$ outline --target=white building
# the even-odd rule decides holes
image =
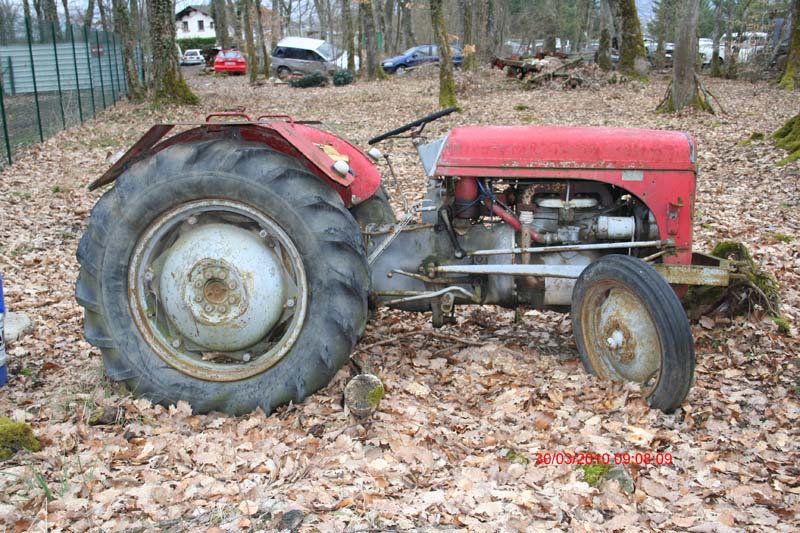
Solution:
[[[183,9],[176,14],[176,39],[199,38],[216,38],[214,19],[210,16],[208,6],[201,6],[189,6]]]

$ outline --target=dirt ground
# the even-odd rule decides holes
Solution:
[[[489,307],[459,309],[456,324],[433,332],[428,316],[381,311],[360,343],[359,358],[369,358],[386,386],[386,396],[373,423],[361,427],[345,417],[340,401],[343,387],[355,369],[346,366],[328,387],[300,404],[238,417],[192,414],[187,404],[166,408],[133,398],[104,378],[99,353],[82,339],[82,313],[72,294],[77,274],[76,247],[98,193],[85,188],[108,167],[111,155],[131,145],[153,122],[196,122],[208,111],[246,106],[249,111],[322,119],[362,146],[374,135],[436,110],[436,79],[412,75],[383,82],[301,90],[269,85],[250,88],[244,78],[188,77],[203,102],[200,107],[158,110],[123,103],[95,120],[34,147],[0,174],[0,268],[5,277],[7,306],[31,315],[35,329],[9,348],[10,383],[0,390],[0,414],[29,423],[44,446],[40,453],[20,452],[0,465],[0,526],[10,530],[271,530],[296,527],[308,531],[367,531],[457,529],[476,531],[589,530],[787,531],[800,529],[799,353],[797,325],[800,318],[800,166],[774,167],[781,154],[766,140],[745,141],[755,132],[770,133],[797,111],[797,97],[763,83],[705,80],[727,111],[717,116],[693,112],[664,117],[653,113],[667,82],[605,84],[572,91],[548,88],[527,92],[495,70],[457,76],[462,111],[428,127],[433,134],[459,124],[557,124],[685,129],[697,139],[700,168],[694,247],[705,251],[722,239],[741,240],[782,285],[783,314],[792,328],[787,336],[759,310],[747,318],[708,317],[693,325],[697,362],[696,382],[685,406],[672,416],[649,410],[635,390],[598,381],[581,369],[566,315],[528,311],[515,323],[513,312]],[[670,454],[672,464],[633,464],[613,469],[596,482],[597,468],[536,464],[540,453]],[[395,140],[381,148],[391,154],[398,180],[385,180],[395,200],[409,192],[418,197],[426,181],[408,140]],[[89,425],[100,414],[103,425]]]

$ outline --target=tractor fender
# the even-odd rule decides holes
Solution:
[[[335,190],[348,208],[361,203],[375,194],[381,183],[381,175],[375,164],[360,150],[349,142],[327,131],[315,128],[307,124],[290,121],[286,122],[266,122],[231,124],[205,123],[163,140],[164,136],[174,128],[177,124],[159,124],[154,126],[140,139],[99,178],[88,186],[90,191],[112,183],[133,164],[173,145],[215,138],[229,138],[260,143],[303,162],[307,168]],[[349,171],[343,176],[332,167],[340,158],[348,163]]]

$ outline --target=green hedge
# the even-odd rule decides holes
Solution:
[[[195,38],[177,39],[176,42],[184,52],[189,49],[203,49],[209,47],[214,46],[216,42],[216,38],[211,37],[209,38]]]

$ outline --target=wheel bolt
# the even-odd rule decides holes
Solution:
[[[191,216],[187,219],[187,223],[190,225],[195,225],[197,222],[197,218],[193,216]]]
[[[234,296],[230,296],[228,299],[228,303],[232,305],[236,304],[237,302],[237,298]]]
[[[259,235],[261,238],[265,238],[268,236],[268,232],[266,230],[262,229],[263,230],[259,231]]]
[[[225,280],[227,277],[227,272],[221,269],[218,275],[218,276],[220,280]]]
[[[203,277],[206,279],[211,279],[213,275],[212,271],[208,270],[205,270],[203,273]]]
[[[201,295],[197,295],[194,297],[194,301],[198,303],[201,303],[203,299]]]
[[[177,348],[176,349],[180,347],[181,343],[180,339],[174,339],[171,344],[173,348]]]
[[[242,355],[242,360],[245,362],[249,362],[251,359],[251,354],[248,352],[247,352]]]
[[[295,305],[295,299],[293,298],[289,298],[286,302],[286,307],[291,308],[293,308]]]
[[[193,285],[197,288],[202,288],[203,284],[202,281],[198,280]]]
[[[224,305],[219,305],[217,308],[217,310],[221,313],[226,313],[227,311],[227,307]]]
[[[228,288],[232,290],[236,289],[237,288],[237,284],[235,280],[231,280],[228,284]]]
[[[154,276],[153,272],[147,271],[144,276],[145,281],[149,282],[153,280]]]
[[[214,306],[210,304],[206,304],[204,307],[204,311],[207,313],[209,313],[213,312],[214,308]]]

